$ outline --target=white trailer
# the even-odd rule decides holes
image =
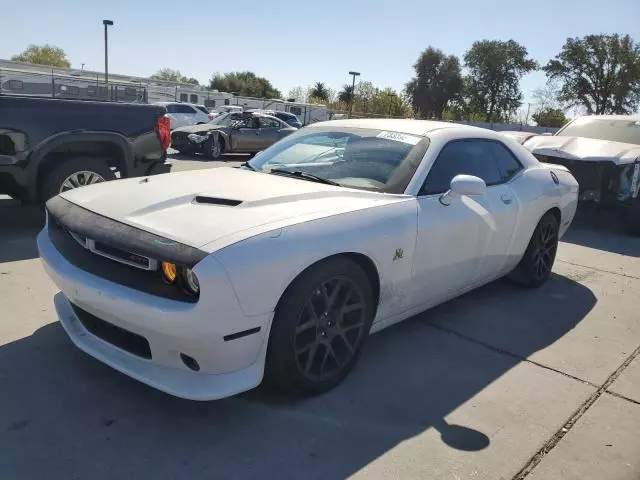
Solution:
[[[333,113],[325,105],[291,102],[280,99],[272,99],[237,96],[231,93],[208,89],[202,86],[161,81],[149,78],[135,77],[118,74],[109,74],[109,85],[105,87],[104,74],[92,71],[60,68],[9,61],[0,59],[0,94],[8,94],[75,99],[104,100],[126,102],[152,103],[159,102],[180,102],[203,105],[212,110],[223,106],[236,105],[246,109],[259,109],[288,112],[296,115],[303,125],[331,119]]]

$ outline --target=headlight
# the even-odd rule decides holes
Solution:
[[[185,289],[190,294],[194,295],[198,295],[200,287],[199,286],[199,282],[196,275],[192,270],[184,267],[181,271],[182,273],[182,277]]]
[[[201,143],[208,139],[208,133],[198,134],[192,133],[187,136],[188,139],[196,143]]]

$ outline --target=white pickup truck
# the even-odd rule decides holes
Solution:
[[[624,215],[626,227],[630,233],[640,235],[640,116],[610,115],[612,116],[584,116],[574,119],[553,135],[522,135],[522,132],[502,132],[515,138],[541,161],[566,166],[578,181],[580,186],[579,200],[595,202],[604,206],[612,206],[620,209]]]

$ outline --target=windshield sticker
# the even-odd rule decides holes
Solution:
[[[381,131],[377,136],[378,138],[382,138],[396,141],[412,145],[416,145],[421,139],[421,137],[397,132],[385,131]]]

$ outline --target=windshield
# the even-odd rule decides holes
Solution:
[[[302,130],[285,138],[259,154],[249,164],[250,168],[268,173],[273,170],[306,173],[332,181],[342,186],[392,193],[403,193],[408,183],[427,150],[429,141],[426,137],[382,130],[341,127],[315,127],[310,129]]]
[[[239,120],[241,118],[237,114],[227,113],[223,113],[218,115],[212,120],[208,122],[209,124],[225,126],[229,126],[235,121]]]
[[[585,117],[576,119],[555,135],[560,136],[571,136],[626,143],[640,145],[640,121],[616,119],[605,119],[594,117]]]

